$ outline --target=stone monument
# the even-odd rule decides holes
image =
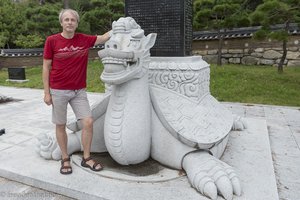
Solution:
[[[219,159],[223,153],[227,143],[229,134],[232,129],[244,129],[246,125],[240,120],[235,120],[231,113],[209,94],[209,65],[199,57],[194,56],[188,57],[150,57],[150,49],[155,43],[157,34],[151,33],[145,36],[144,31],[132,17],[126,17],[112,23],[112,37],[105,43],[105,49],[98,52],[104,66],[104,70],[100,78],[106,83],[110,85],[111,90],[106,93],[104,98],[93,106],[92,112],[94,121],[94,135],[92,147],[93,152],[108,152],[115,161],[123,165],[128,165],[140,163],[151,157],[158,162],[171,168],[185,171],[192,186],[202,194],[212,199],[217,199],[218,193],[226,199],[232,199],[234,194],[241,195],[242,191],[239,179],[233,168]],[[54,159],[59,160],[61,156],[60,151],[53,135],[40,137],[39,154],[46,159]],[[81,150],[80,137],[82,124],[78,121],[67,125],[73,132],[68,135],[69,139],[68,150],[69,154]]]
[[[150,51],[152,56],[190,56],[192,52],[192,33],[193,35],[192,26],[192,0],[154,0],[150,1],[146,0],[141,0],[137,1],[133,0],[125,0],[125,15],[134,18],[139,25],[144,29],[146,35],[150,33],[157,33],[157,37],[156,42],[154,46]]]
[[[24,82],[28,82],[28,79],[26,79],[25,68],[23,67],[21,68],[8,68],[8,79],[6,81],[22,83]]]

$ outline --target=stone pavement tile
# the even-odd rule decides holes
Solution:
[[[38,98],[43,98],[43,90],[38,89],[24,88],[8,87],[0,86],[0,94],[4,94],[5,96],[14,98],[19,99],[29,99],[34,100]],[[26,92],[23,91],[26,90]]]
[[[22,146],[10,146],[12,147],[8,148],[5,149],[0,152],[2,155],[9,154],[17,152],[21,152],[23,150]]]
[[[27,136],[23,134],[15,134],[15,135],[5,140],[6,143],[14,145],[17,145],[31,139],[32,138],[31,136]]]
[[[240,104],[233,104],[226,102],[221,104],[225,105],[233,114],[235,114],[241,117],[245,117],[246,109],[244,105]]]
[[[28,135],[27,130],[26,132],[26,127],[25,129],[21,129],[24,127],[18,125],[17,123],[14,124],[9,126],[7,125],[3,128],[5,128],[5,134],[1,136],[0,137],[0,141],[3,140],[7,140],[11,137],[15,137],[15,135]],[[5,137],[2,137],[3,136]]]
[[[249,105],[251,106],[246,106],[246,112],[245,117],[256,118],[265,118],[264,106],[263,108],[263,106],[259,106]]]
[[[277,186],[279,191],[279,195],[280,199],[292,200],[296,200],[299,199],[300,195],[300,190],[299,192],[300,184],[300,169],[299,171],[300,162],[299,155],[297,156],[288,156],[290,157],[278,155],[273,158],[276,160],[274,163],[275,172],[276,176],[281,178],[277,178]],[[280,162],[280,160],[284,160],[284,162]]]
[[[300,125],[300,108],[298,109],[294,108],[296,109],[283,109],[284,115],[288,122],[289,121],[291,124],[292,125],[298,125],[296,124]]]
[[[284,115],[285,117],[291,132],[292,132],[294,138],[295,138],[297,145],[300,151],[300,108],[298,109],[286,109],[284,113]]]
[[[14,146],[11,144],[5,143],[0,141],[0,154],[1,152],[1,151],[12,147]]]
[[[279,126],[275,124],[269,126],[269,132],[271,145],[273,152],[277,155],[283,155],[287,156],[298,155],[300,156],[300,151],[299,149],[296,141],[288,126]]]
[[[10,129],[6,127],[2,126],[2,128],[5,128],[5,134],[2,134],[0,137],[0,142],[4,142],[11,137],[12,137],[17,133],[11,132],[10,133]]]
[[[280,199],[287,200],[296,200],[300,195],[300,186],[299,182],[300,178],[300,172],[299,168],[300,164],[300,154],[299,143],[297,143],[297,140],[289,125],[289,121],[287,119],[284,115],[286,111],[279,108],[275,108],[277,109],[272,109],[273,113],[269,112],[267,117],[268,117],[269,132],[275,172],[277,180],[277,186],[279,191],[279,195]],[[269,111],[271,109],[266,109]]]
[[[294,138],[292,138],[296,144],[299,150],[300,150],[300,110],[297,108],[292,108],[294,107],[289,108],[283,107],[273,107],[275,108],[270,108],[266,109],[267,116],[267,120],[271,127],[275,128],[279,126],[284,127],[285,127],[285,133],[290,133],[290,135]],[[277,131],[272,131],[275,132]]]
[[[13,127],[18,126],[18,123],[12,120],[4,120],[2,119],[7,119],[8,117],[6,114],[5,116],[0,114],[0,128]]]
[[[44,190],[36,188],[31,187],[30,190],[28,190],[24,196],[31,197],[31,199],[42,200],[73,200],[73,198],[68,197],[58,194],[54,193]]]
[[[16,182],[8,180],[7,178],[6,181],[1,181],[0,184],[0,195],[4,193],[20,193],[24,192],[30,188],[30,186]]]
[[[36,136],[39,134],[49,132],[49,130],[54,130],[54,126],[49,122],[42,123],[38,122],[34,123],[33,121],[31,125],[31,123],[27,124],[24,123],[15,125],[16,126],[7,126],[6,130],[7,134],[6,135],[18,134],[21,135],[29,136],[31,137]],[[50,124],[51,126],[48,125]],[[42,126],[41,128],[39,127]],[[0,138],[1,140],[1,136]]]
[[[22,200],[26,199],[31,200],[72,200],[72,198],[67,197],[57,194],[44,190],[36,188],[23,184],[3,178],[0,178],[0,200],[5,200],[9,199],[14,200]]]
[[[267,120],[269,124],[270,123],[284,126],[288,124],[287,123],[286,119],[284,115],[284,112],[281,107],[266,107],[264,108],[265,112],[266,120]]]
[[[296,141],[299,151],[300,149],[300,132],[296,132],[296,134],[294,130],[294,137]],[[299,130],[300,130],[300,129],[299,128]],[[296,131],[297,131],[297,130],[296,129]]]
[[[221,104],[224,104],[229,110],[233,111],[231,112],[242,117],[257,118],[261,118],[262,120],[265,116],[264,106],[262,105],[246,104],[238,103],[234,103],[233,103],[226,102]]]

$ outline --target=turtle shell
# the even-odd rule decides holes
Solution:
[[[233,117],[230,111],[222,105],[212,96],[208,93],[202,97],[198,102],[188,97],[160,86],[150,84],[150,91],[151,99],[154,109],[160,120],[165,127],[172,135],[187,145],[193,147],[203,149],[209,148],[218,143],[227,136],[231,129],[233,124]]]

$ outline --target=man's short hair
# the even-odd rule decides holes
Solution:
[[[75,16],[77,20],[78,24],[80,20],[80,18],[78,12],[72,9],[62,9],[59,14],[59,22],[62,23],[62,18],[64,13],[69,12]]]

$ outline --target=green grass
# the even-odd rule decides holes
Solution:
[[[212,95],[220,101],[251,103],[262,104],[294,106],[300,106],[300,67],[288,67],[284,68],[284,73],[278,75],[277,68],[268,66],[252,66],[230,65],[226,65],[221,67],[211,66],[211,81],[210,86]]]
[[[267,66],[253,66],[231,65],[227,65],[220,67],[212,65],[211,68],[211,77],[210,88],[212,95],[220,101],[248,103],[275,105],[294,106],[300,106],[300,67],[286,67],[283,74],[277,74],[277,68]],[[43,88],[41,74],[42,70],[41,67],[26,68],[26,78],[31,81],[24,83],[17,83],[5,82],[8,77],[8,73],[6,69],[0,70],[0,85],[7,86],[37,88]],[[103,67],[99,60],[89,62],[87,90],[91,92],[104,92],[104,85],[100,80],[100,75],[103,69]]]
[[[42,77],[42,68],[41,66],[39,67],[32,67],[26,68],[26,79],[30,79],[29,80],[28,82],[20,83],[7,82],[8,77],[8,73],[7,69],[1,69],[0,72],[0,85],[5,86],[19,87],[34,88],[42,89],[43,88]],[[87,78],[88,76],[87,86],[87,90],[90,92],[104,92],[104,84],[100,79],[100,74],[102,73],[103,67],[100,61],[96,60],[94,61],[89,62],[88,71]]]

